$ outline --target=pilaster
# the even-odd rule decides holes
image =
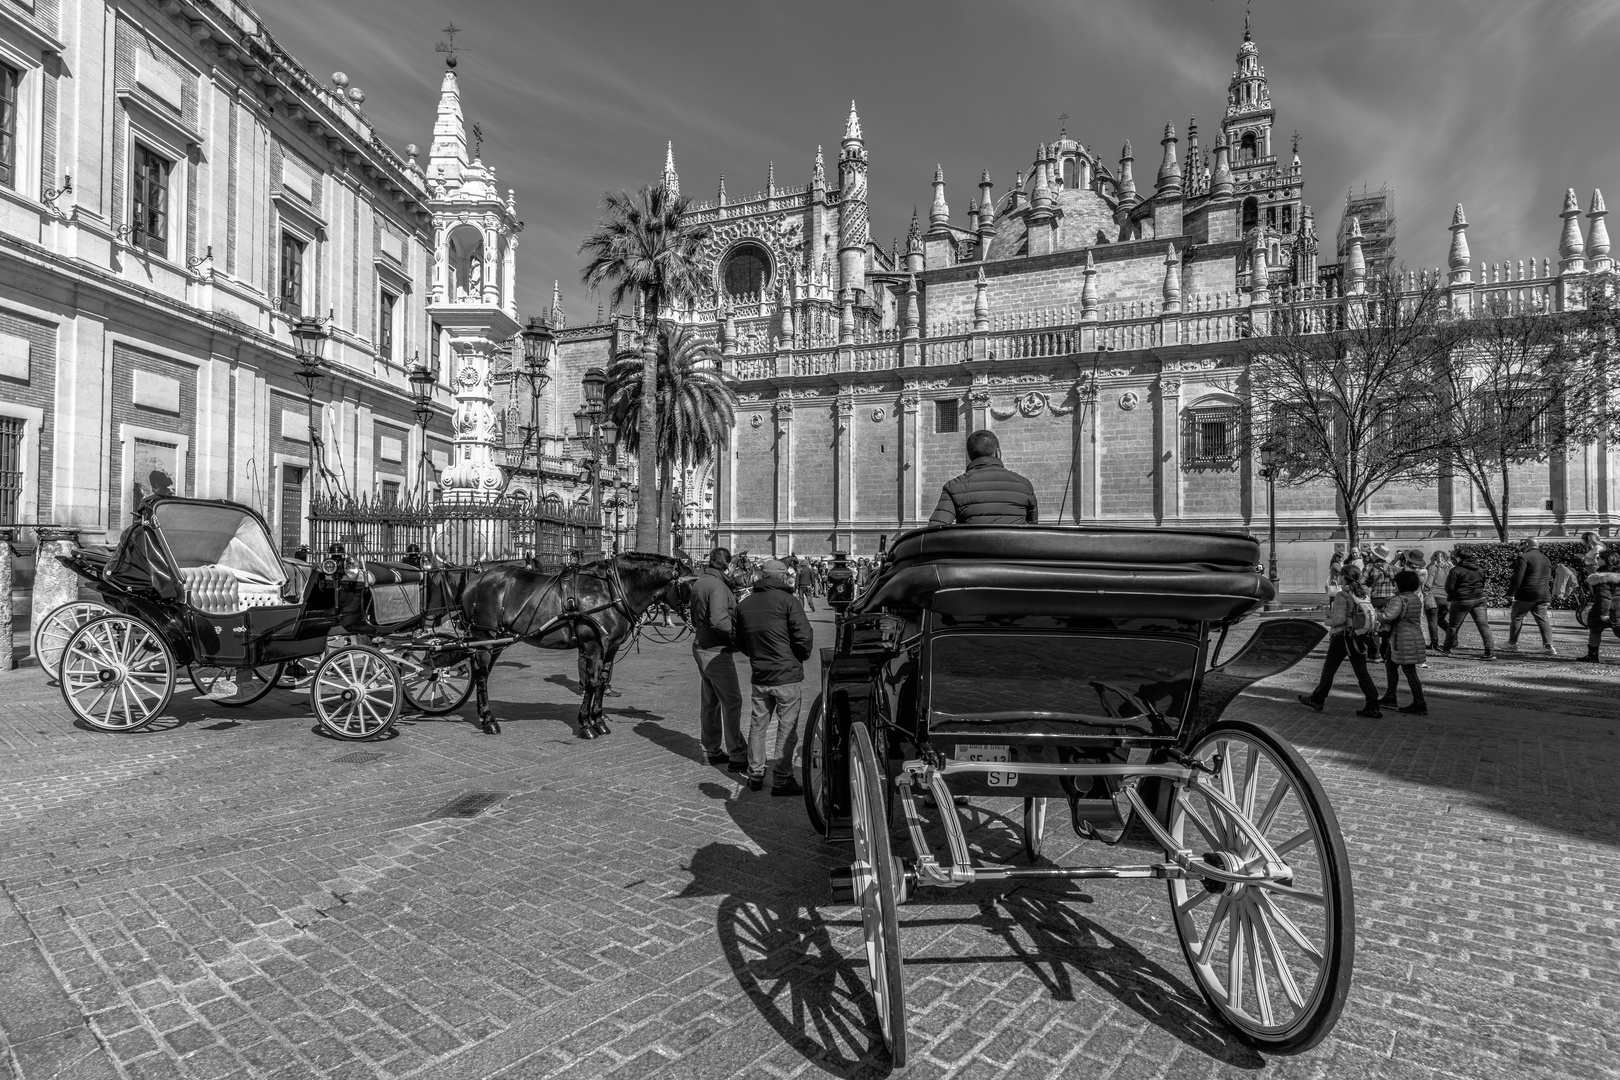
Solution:
[[[904,524],[920,524],[923,517],[920,489],[920,466],[923,450],[923,439],[920,423],[920,394],[916,386],[908,384],[903,389],[898,401],[900,431],[898,443],[901,460],[901,516]]]
[[[793,522],[792,486],[793,482],[793,458],[794,448],[792,434],[793,401],[786,398],[777,398],[774,409],[776,465],[776,503],[773,533],[773,554],[782,555],[787,553],[788,538]]]
[[[856,429],[852,421],[854,410],[853,398],[840,394],[833,403],[833,413],[835,433],[835,489],[834,518],[837,529],[847,529],[853,527],[855,502],[855,476],[853,465],[856,453]]]
[[[1180,380],[1160,375],[1158,388],[1160,445],[1157,449],[1156,520],[1161,525],[1177,522],[1180,516],[1182,471],[1180,463]]]

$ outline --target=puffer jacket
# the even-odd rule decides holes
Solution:
[[[1486,581],[1483,571],[1472,561],[1455,564],[1447,576],[1445,587],[1448,603],[1455,604],[1470,604],[1484,601]]]
[[[706,568],[693,583],[689,611],[694,633],[694,644],[698,649],[734,648],[734,617],[737,604],[731,585],[723,571],[711,566]]]
[[[1548,603],[1552,598],[1553,567],[1548,557],[1538,549],[1532,548],[1522,552],[1517,556],[1514,567],[1510,595],[1515,601],[1529,603]]]
[[[1388,660],[1396,664],[1422,664],[1426,658],[1422,599],[1418,593],[1397,593],[1385,603],[1378,616],[1381,623],[1390,625]]]
[[[1587,626],[1607,624],[1620,626],[1620,572],[1601,571],[1588,574],[1585,584],[1591,593],[1592,603],[1587,622]]]
[[[738,605],[736,613],[737,640],[742,652],[751,659],[751,683],[763,686],[783,685],[802,682],[804,678],[802,663],[811,656],[814,642],[812,629],[801,604],[785,580],[766,574],[756,585],[753,592]]]
[[[1036,496],[1029,480],[1005,467],[998,458],[986,457],[972,460],[963,474],[947,482],[943,487],[939,502],[930,519],[930,524],[1014,524],[1037,523],[1039,519]]]

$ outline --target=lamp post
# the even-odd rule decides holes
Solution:
[[[1267,483],[1268,533],[1269,551],[1267,576],[1273,588],[1274,599],[1265,606],[1269,609],[1276,603],[1276,588],[1278,583],[1276,533],[1275,479],[1280,458],[1280,447],[1273,441],[1268,440],[1261,447],[1262,467],[1260,473]]]
[[[312,462],[317,472],[324,479],[326,471],[319,428],[315,418],[313,387],[324,375],[322,353],[328,335],[324,322],[311,316],[305,316],[292,324],[291,329],[298,367],[294,374],[306,387],[306,416],[309,427]]]
[[[590,472],[591,492],[591,505],[598,524],[598,546],[600,546],[600,533],[602,517],[601,472],[606,449],[617,445],[618,427],[610,420],[603,424],[604,408],[603,404],[606,376],[602,369],[594,367],[586,371],[581,380],[584,402],[583,406],[575,412],[576,433],[583,439],[589,439],[589,456],[586,465]]]
[[[536,474],[533,507],[533,545],[536,564],[539,560],[541,517],[544,504],[541,441],[538,419],[538,408],[541,395],[550,381],[549,369],[555,345],[555,335],[544,317],[532,315],[522,332],[524,359],[521,375],[528,381],[531,392],[531,429],[523,444],[526,450],[529,436],[535,440]],[[522,452],[520,452],[519,471],[522,466]]]
[[[437,372],[422,363],[418,352],[407,376],[413,390],[412,403],[414,416],[420,429],[420,451],[418,467],[418,502],[425,505],[428,486],[428,473],[431,467],[431,457],[428,450],[428,426],[434,414],[431,391],[437,379]]]

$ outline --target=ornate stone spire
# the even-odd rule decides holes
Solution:
[[[552,326],[560,328],[564,325],[564,317],[560,287],[560,281],[554,279],[553,299],[550,318]]]
[[[672,140],[667,144],[666,159],[661,177],[661,185],[667,189],[671,195],[680,195],[679,180],[674,161]]]
[[[939,232],[948,231],[950,220],[950,214],[945,195],[945,182],[942,165],[937,164],[933,182],[934,194],[930,215],[930,232]]]
[[[724,174],[720,173],[719,180],[717,198],[717,206],[723,206],[727,205],[727,194]]]
[[[995,233],[995,205],[993,195],[993,184],[987,169],[982,174],[979,184],[981,195],[978,228],[980,240],[980,259],[984,258]]]
[[[1230,147],[1224,133],[1219,136],[1215,145],[1215,162],[1209,194],[1211,198],[1227,198],[1233,196],[1234,182],[1229,160]]]
[[[1133,165],[1134,157],[1130,141],[1126,140],[1121,153],[1120,164],[1121,169],[1117,189],[1121,204],[1133,204],[1139,201],[1137,194],[1134,180]]]
[[[1586,249],[1589,260],[1589,269],[1594,272],[1605,272],[1613,269],[1613,261],[1609,256],[1610,244],[1604,219],[1607,213],[1601,190],[1594,189],[1587,217],[1590,223],[1586,244]]]
[[[774,173],[774,160],[768,163],[768,172],[766,193],[768,197],[774,197],[776,194],[776,185]]]
[[[915,273],[908,273],[903,318],[903,340],[914,341],[920,337],[920,326],[917,283]]]
[[[459,87],[455,73],[447,70],[443,76],[426,177],[449,182],[459,182],[462,171],[469,163],[465,125],[460,100]]]
[[[978,271],[975,283],[975,291],[973,321],[973,328],[975,332],[981,332],[989,329],[989,308],[987,280],[981,265]]]
[[[1034,187],[1032,195],[1030,222],[1035,223],[1047,221],[1052,216],[1053,200],[1050,184],[1050,170],[1047,147],[1043,144],[1038,146],[1034,162]]]
[[[863,141],[862,130],[855,103],[852,98],[850,111],[846,123],[846,128],[844,134],[844,142]]]
[[[907,237],[906,253],[922,252],[922,242],[918,211],[914,206],[913,213]]]
[[[818,145],[813,167],[812,182],[813,187],[825,187],[825,170],[822,146]]]
[[[1182,185],[1182,173],[1177,156],[1176,147],[1178,142],[1173,123],[1167,123],[1164,136],[1161,140],[1163,148],[1163,157],[1157,178],[1157,189],[1167,195],[1180,192]]]
[[[1571,187],[1566,193],[1563,209],[1560,216],[1565,220],[1559,248],[1561,259],[1560,266],[1562,274],[1577,274],[1585,272],[1585,249],[1580,233],[1578,221],[1580,215],[1579,204],[1574,191]]]
[[[1455,208],[1453,218],[1449,227],[1453,234],[1448,259],[1450,283],[1454,285],[1471,283],[1471,256],[1466,237],[1467,222],[1462,204],[1458,203]],[[1359,236],[1359,227],[1355,234]]]
[[[1180,262],[1173,244],[1169,244],[1167,250],[1162,293],[1165,313],[1179,313],[1181,301],[1181,279]]]
[[[1088,248],[1086,252],[1086,259],[1084,269],[1084,279],[1081,294],[1081,320],[1093,322],[1098,319],[1098,301],[1096,279],[1097,272],[1094,263],[1092,250]]]
[[[1346,259],[1347,295],[1361,295],[1365,293],[1366,264],[1362,248],[1363,236],[1359,222],[1359,217],[1352,217],[1350,229],[1347,239],[1348,249]],[[1465,264],[1467,257],[1466,244],[1464,244],[1464,256]]]

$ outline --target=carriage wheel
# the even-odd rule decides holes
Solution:
[[[424,715],[442,715],[453,711],[465,704],[473,689],[472,665],[470,659],[465,658],[455,664],[445,667],[429,667],[424,663],[405,672],[402,677],[402,691],[411,708]]]
[[[114,610],[102,603],[93,601],[71,601],[55,608],[43,618],[35,629],[32,640],[32,654],[52,682],[60,682],[60,661],[67,641],[77,629],[94,618],[114,614]]]
[[[312,684],[314,671],[319,662],[319,657],[303,657],[283,662],[276,684],[276,689],[299,691],[307,688]]]
[[[827,765],[827,731],[822,696],[818,694],[811,706],[804,733],[804,745],[801,768],[802,776],[801,782],[808,816],[813,828],[819,833],[826,835],[831,796],[830,775]]]
[[[882,1034],[895,1068],[904,1066],[906,1054],[904,990],[897,915],[901,869],[891,852],[885,805],[889,800],[870,734],[865,724],[851,724],[850,791],[855,860],[852,869],[854,895],[861,910],[867,960]]]
[[[63,697],[74,714],[90,727],[107,732],[137,731],[151,723],[169,704],[175,685],[175,664],[169,648],[157,632],[137,619],[115,614],[94,619],[76,630],[67,640],[59,662]]]
[[[401,710],[403,694],[397,672],[390,660],[368,646],[346,646],[327,654],[316,669],[310,691],[312,708],[321,724],[336,737],[355,741],[377,738],[393,727]]]
[[[188,666],[188,675],[197,692],[211,703],[234,708],[244,707],[260,700],[279,684],[285,665],[278,663],[253,666],[247,669],[245,678],[242,669],[193,664]]]
[[[1174,921],[1185,954],[1202,993],[1218,1014],[1247,1042],[1272,1052],[1297,1053],[1315,1046],[1334,1025],[1350,990],[1354,949],[1353,896],[1348,856],[1335,815],[1317,778],[1293,748],[1263,726],[1226,719],[1206,730],[1191,751],[1196,759],[1219,762],[1219,773],[1177,787],[1170,809],[1169,832],[1176,842],[1204,861],[1238,873],[1263,869],[1263,858],[1230,813],[1206,793],[1213,788],[1234,804],[1293,872],[1289,880],[1251,884],[1226,884],[1193,876],[1168,882]]]
[[[1023,845],[1026,856],[1032,863],[1040,857],[1047,812],[1047,799],[1039,797],[1026,797],[1024,801],[1023,820]]]

